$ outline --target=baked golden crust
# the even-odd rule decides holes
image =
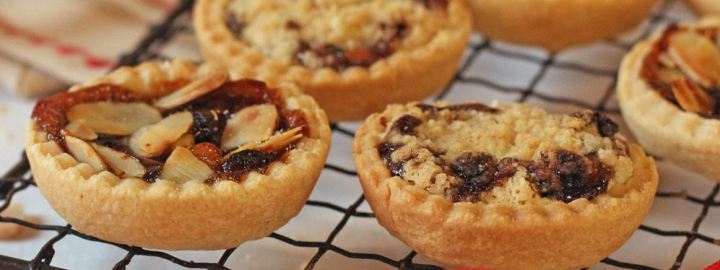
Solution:
[[[432,194],[398,176],[393,176],[379,155],[376,147],[383,139],[387,126],[382,119],[392,119],[408,110],[411,105],[391,106],[384,112],[371,115],[358,130],[353,148],[357,170],[367,199],[377,218],[378,222],[392,234],[419,252],[439,262],[452,266],[486,267],[494,269],[572,269],[586,267],[599,261],[621,246],[631,235],[648,212],[659,180],[653,159],[646,156],[639,146],[628,144],[628,154],[632,161],[633,173],[625,182],[626,188],[612,190],[591,200],[581,198],[568,203],[553,201],[543,204],[527,203],[523,204],[452,202],[441,195]]]
[[[626,123],[641,145],[650,152],[667,159],[683,167],[700,173],[716,181],[720,179],[720,166],[718,166],[718,156],[720,156],[720,143],[717,139],[720,135],[720,121],[712,118],[705,118],[695,113],[684,111],[677,106],[669,102],[650,86],[641,76],[644,60],[654,45],[662,37],[659,33],[648,40],[639,43],[625,57],[621,65],[617,89],[619,102]],[[694,25],[712,26],[720,27],[720,18],[706,18]]]
[[[602,1],[568,0],[564,1],[536,0],[507,1],[503,0],[469,0],[468,2],[474,14],[475,29],[480,32],[490,37],[511,42],[542,47],[551,51],[557,51],[571,46],[611,37],[636,25],[644,19],[657,0],[646,0],[624,1],[620,0]]]
[[[427,33],[418,30],[416,36],[431,35],[428,40],[417,46],[405,48],[401,46],[398,50],[368,67],[354,66],[340,71],[330,68],[310,69],[305,66],[289,63],[285,60],[273,58],[263,54],[260,50],[237,39],[225,25],[227,0],[218,1],[202,0],[197,2],[194,11],[194,24],[202,53],[206,58],[220,62],[230,67],[232,73],[245,77],[257,78],[271,84],[279,82],[291,82],[299,86],[306,93],[314,97],[323,109],[327,111],[331,121],[361,119],[371,113],[382,110],[389,103],[423,99],[445,86],[451,79],[456,71],[470,33],[471,17],[462,1],[452,0],[448,3],[446,25],[435,33]]]
[[[720,15],[720,2],[713,0],[686,0],[687,4],[697,13],[701,15]]]
[[[280,91],[285,98],[287,108],[302,110],[305,114],[310,132],[297,143],[295,148],[289,151],[285,160],[272,163],[264,174],[251,172],[243,182],[221,181],[209,185],[197,180],[179,184],[175,182],[161,179],[152,184],[136,178],[121,179],[109,171],[96,172],[89,164],[79,162],[53,141],[48,141],[46,134],[38,130],[33,120],[29,126],[26,149],[36,183],[53,208],[78,231],[109,241],[152,248],[169,249],[218,249],[234,247],[245,241],[262,238],[283,225],[300,211],[308,197],[321,171],[328,152],[330,132],[325,114],[309,96],[303,95],[295,86],[282,86]],[[167,93],[157,92],[163,82],[181,79],[190,79],[195,75],[218,67],[207,64],[198,68],[186,61],[176,60],[169,63],[145,63],[133,68],[123,67],[110,74],[92,80],[81,86],[88,86],[103,83],[113,83],[127,88],[137,95],[144,97],[157,97]]]

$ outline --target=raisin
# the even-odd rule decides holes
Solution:
[[[444,108],[453,111],[475,111],[480,112],[497,113],[498,109],[490,107],[486,105],[479,103],[468,103],[464,104],[461,104],[451,105]]]
[[[322,61],[324,66],[330,67],[336,70],[340,70],[344,69],[349,66],[350,62],[347,58],[343,49],[335,45],[327,44],[314,50],[313,51],[315,55],[319,57]]]
[[[88,87],[72,92],[62,92],[42,99],[38,101],[33,110],[32,115],[41,130],[48,134],[48,139],[58,142],[64,142],[64,137],[61,131],[68,122],[66,112],[75,105],[83,103],[104,101],[123,102],[130,102],[136,99],[133,93],[119,86],[107,84],[101,84]]]
[[[499,178],[496,177],[497,168],[497,164],[494,158],[488,154],[484,153],[479,154],[465,153],[460,156],[450,165],[450,169],[461,181],[458,185],[453,187],[456,191],[453,197],[455,201],[466,200],[477,200],[480,193],[491,189],[495,186],[496,182]]]
[[[415,135],[415,128],[423,123],[421,120],[413,116],[409,115],[405,115],[397,119],[393,124],[392,129],[397,131],[404,135]]]
[[[196,143],[209,142],[218,145],[220,144],[221,138],[226,122],[225,116],[218,109],[204,109],[200,110],[192,111],[193,121],[192,132]]]
[[[528,167],[529,176],[533,189],[542,196],[567,202],[580,198],[592,199],[598,195],[607,191],[607,186],[613,175],[613,170],[598,159],[596,154],[590,154],[583,156],[564,150],[558,150],[553,153],[542,153],[540,162],[535,162]]]
[[[254,170],[262,171],[279,157],[279,154],[275,152],[268,152],[253,150],[245,150],[238,153],[231,155],[221,166],[224,172],[228,174],[233,180],[240,180],[243,175],[248,172]]]
[[[206,142],[196,144],[192,146],[191,151],[196,157],[204,162],[211,168],[215,170],[221,169],[222,165],[222,151],[214,144]]]
[[[394,53],[395,51],[395,46],[393,45],[394,41],[379,41],[371,47],[370,46],[370,50],[375,54],[376,58],[373,62],[368,64],[368,67],[369,66],[382,58],[387,57]]]
[[[526,163],[519,160],[514,158],[511,158],[507,157],[500,160],[497,165],[497,169],[495,175],[496,178],[509,178],[513,176],[514,176],[517,171],[517,168],[518,164]]]
[[[381,158],[386,164],[388,168],[393,176],[403,176],[405,172],[404,171],[404,166],[405,162],[401,161],[402,162],[392,162],[392,153],[403,146],[403,144],[395,144],[388,142],[381,142],[377,147],[378,152]]]
[[[288,20],[286,23],[286,28],[294,30],[300,30],[301,28],[300,24],[293,20]]]
[[[371,65],[380,59],[380,56],[376,54],[373,50],[366,48],[359,48],[355,49],[349,50],[345,52],[345,56],[350,65],[364,66],[366,67]]]
[[[594,112],[592,118],[592,119],[596,124],[599,134],[604,137],[610,137],[616,134],[619,130],[619,126],[611,119],[605,115],[597,112]]]
[[[160,175],[162,171],[163,164],[159,162],[155,161],[156,162],[147,162],[149,161],[153,161],[155,160],[147,159],[143,159],[145,160],[141,160],[145,168],[145,173],[142,178],[147,182],[151,183],[155,182]]]
[[[245,22],[239,20],[234,12],[228,11],[226,15],[226,25],[229,31],[235,35],[237,37],[241,36],[242,33],[244,29],[247,25]]]

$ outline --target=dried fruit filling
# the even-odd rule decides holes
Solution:
[[[664,98],[683,110],[694,113],[704,117],[717,118],[720,114],[720,36],[718,27],[705,27],[671,26],[663,33],[658,42],[653,45],[649,54],[645,57],[642,68],[641,77]]]
[[[340,71],[353,66],[369,67],[376,62],[391,55],[400,48],[406,46],[419,46],[428,42],[437,27],[442,27],[446,16],[449,0],[404,0],[394,1],[378,0],[356,1],[331,1],[263,0],[263,2],[253,1],[235,1],[229,4],[225,16],[225,26],[236,38],[257,48],[263,53],[287,64],[299,64],[311,69],[330,68]],[[412,26],[426,27],[422,34],[429,33],[426,37],[418,38],[410,44],[403,44],[405,38],[413,31]]]
[[[281,160],[309,130],[303,111],[285,109],[284,101],[278,90],[268,87],[262,82],[251,80],[227,81],[227,74],[205,75],[192,82],[166,84],[176,88],[167,95],[153,100],[141,100],[130,91],[118,85],[104,84],[88,87],[72,92],[64,92],[40,100],[34,108],[32,115],[37,127],[47,135],[48,140],[57,142],[79,161],[90,164],[96,171],[109,170],[121,177],[136,177],[151,182],[161,179],[176,181],[181,183],[193,180],[202,180],[209,184],[222,180],[242,181],[247,174],[253,171],[263,173],[271,163]]]
[[[581,198],[592,199],[607,192],[613,178],[621,182],[627,178],[631,164],[624,139],[616,135],[618,127],[612,120],[602,114],[586,111],[568,115],[550,115],[541,110],[524,105],[516,104],[498,108],[491,108],[478,103],[448,106],[436,106],[420,104],[409,108],[408,112],[396,118],[391,122],[381,119],[381,123],[387,127],[385,137],[377,146],[378,153],[393,176],[397,176],[434,194],[441,195],[454,202],[501,201],[505,202],[524,203],[534,200],[547,199],[568,202]]]

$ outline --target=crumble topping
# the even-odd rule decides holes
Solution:
[[[580,198],[591,199],[605,193],[615,185],[623,185],[632,174],[632,162],[628,155],[624,139],[618,134],[618,125],[604,115],[589,110],[568,115],[554,115],[537,108],[521,104],[501,105],[496,108],[477,103],[469,103],[449,106],[436,106],[420,104],[407,107],[407,112],[392,119],[380,119],[386,127],[385,137],[377,146],[378,153],[393,176],[399,176],[410,183],[454,202],[496,202],[518,204],[556,200],[567,202]]]
[[[254,171],[263,173],[271,163],[282,160],[287,152],[295,147],[295,143],[309,131],[303,111],[286,109],[284,100],[277,89],[269,88],[262,82],[251,80],[228,81],[225,73],[213,73],[189,82],[167,82],[176,89],[165,96],[152,100],[142,100],[121,86],[109,84],[92,86],[73,92],[62,92],[38,101],[32,115],[39,129],[47,134],[48,140],[55,141],[79,161],[90,164],[96,171],[109,170],[121,177],[136,177],[152,183],[159,179],[176,181],[181,183],[193,180],[202,180],[209,184],[222,180],[242,181],[247,173]]]
[[[300,64],[312,69],[328,67],[337,70],[342,70],[352,66],[360,66],[367,67],[379,60],[389,56],[398,50],[423,46],[429,42],[439,30],[447,26],[447,8],[450,0],[346,0],[342,1],[314,0],[258,0],[254,1],[234,1],[228,4],[226,15],[226,26],[236,37],[268,56],[287,64]]]
[[[666,100],[674,104],[683,110],[694,113],[706,118],[717,118],[720,114],[720,66],[720,35],[718,35],[719,27],[694,27],[673,25],[664,31],[659,41],[655,43],[644,60],[641,73],[641,77]]]

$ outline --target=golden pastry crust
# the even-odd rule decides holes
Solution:
[[[652,203],[658,180],[655,164],[637,145],[627,144],[627,155],[632,161],[632,172],[622,185],[611,186],[609,191],[590,200],[582,198],[566,203],[556,200],[543,199],[543,203],[529,201],[525,203],[481,202],[453,202],[441,195],[431,193],[399,176],[392,176],[386,164],[379,155],[377,147],[384,139],[389,120],[411,111],[414,104],[389,106],[385,112],[371,115],[358,130],[353,148],[357,170],[367,199],[377,218],[378,222],[392,234],[419,252],[437,261],[451,266],[484,267],[495,269],[572,269],[586,267],[596,263],[618,248],[630,237],[647,213]]]
[[[245,241],[262,238],[283,225],[300,211],[308,197],[322,169],[328,150],[330,133],[325,114],[309,96],[303,95],[296,87],[284,86],[280,90],[285,99],[287,108],[302,110],[305,114],[310,132],[297,143],[295,148],[289,151],[285,160],[272,163],[263,175],[252,171],[243,182],[219,181],[211,185],[195,180],[182,184],[162,179],[149,183],[137,178],[121,179],[109,171],[96,172],[91,165],[79,162],[56,142],[47,140],[47,134],[38,130],[34,120],[29,126],[26,147],[34,178],[40,190],[56,211],[79,231],[105,240],[150,248],[169,249],[220,249],[234,247]],[[186,61],[177,60],[169,63],[144,63],[134,68],[123,67],[106,76],[99,77],[73,89],[104,83],[112,83],[125,87],[137,95],[146,98],[161,96],[162,83],[180,79],[188,79],[218,67],[207,64],[198,68]]]
[[[576,45],[611,37],[638,24],[646,17],[657,0],[645,0],[625,1],[621,0],[601,1],[569,0],[562,1],[546,0],[525,0],[517,1],[495,0],[469,0],[468,2],[474,14],[475,29],[480,32],[490,37],[510,42],[542,47],[551,51],[556,51]]]
[[[697,13],[701,15],[720,15],[720,2],[713,0],[686,0],[687,4]]]
[[[454,0],[448,1],[447,10],[424,10],[421,4],[414,4],[413,15],[387,14],[390,18],[397,17],[407,19],[410,33],[400,41],[401,45],[390,55],[378,60],[367,67],[353,66],[340,70],[329,68],[312,69],[302,65],[289,62],[286,49],[276,49],[282,53],[265,52],[260,48],[236,38],[226,25],[226,8],[231,2],[227,0],[218,1],[200,0],[194,8],[194,24],[201,50],[206,58],[220,62],[230,67],[234,73],[245,77],[258,78],[271,84],[283,81],[295,83],[306,93],[314,97],[323,109],[327,111],[331,121],[362,119],[370,113],[382,110],[389,103],[423,99],[447,85],[456,71],[470,33],[471,23],[470,15],[462,1]],[[353,48],[357,34],[350,37],[328,38],[325,42],[332,41]],[[375,5],[379,7],[395,5],[408,6],[406,2],[422,2],[409,0],[396,2],[374,1],[367,5]],[[438,28],[436,24],[426,26],[422,22],[424,18],[436,19],[432,16],[444,16],[438,21],[443,26]],[[368,19],[362,16],[378,16],[366,8],[358,11],[356,19]],[[325,1],[322,5],[333,5],[340,10],[357,4],[347,3],[338,4]],[[258,40],[263,40],[251,26],[245,35],[254,34]],[[307,38],[316,43],[314,36],[322,36],[323,32],[315,35],[307,34]],[[308,4],[308,1],[298,1],[298,6]],[[352,24],[343,25],[342,29],[351,28]],[[290,4],[275,0],[281,6]],[[321,26],[312,31],[325,31]],[[324,27],[333,29],[326,21]],[[257,44],[267,44],[259,41],[252,41]],[[291,42],[282,46],[293,46]],[[417,31],[411,30],[418,25]],[[363,28],[363,24],[355,28]]]
[[[651,153],[667,159],[683,167],[700,173],[716,181],[720,180],[720,166],[718,166],[718,157],[720,157],[720,143],[717,139],[720,135],[720,121],[712,118],[705,118],[697,114],[683,110],[666,100],[641,77],[644,61],[656,42],[660,39],[662,34],[658,33],[648,40],[639,43],[625,57],[621,66],[617,88],[619,103],[626,123],[641,145]],[[709,26],[720,27],[720,18],[706,18],[696,24],[682,24],[687,27],[702,26]]]

